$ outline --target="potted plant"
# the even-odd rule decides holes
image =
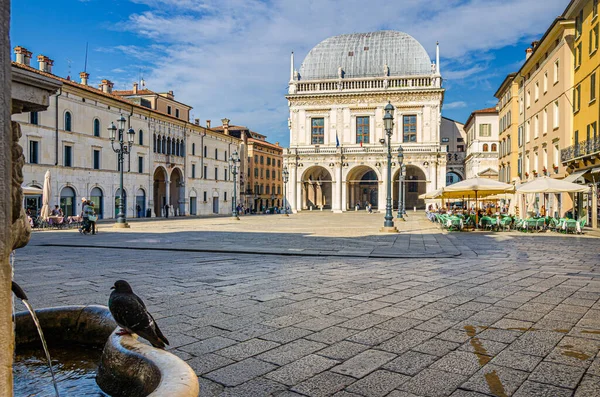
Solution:
[[[525,172],[525,177],[528,178],[529,177],[529,173],[527,172]]]
[[[537,171],[536,170],[532,170],[532,172],[535,178],[536,176],[537,178]]]
[[[553,169],[556,174],[558,174],[559,170],[559,166],[558,165],[554,165],[553,163]]]
[[[543,171],[543,175],[547,175],[548,174],[547,169],[545,166],[542,171]]]

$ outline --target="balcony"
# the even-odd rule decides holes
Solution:
[[[182,157],[169,154],[169,155],[164,154],[154,153],[154,161],[157,163],[162,163],[167,165],[167,167],[179,166],[183,166],[185,162],[185,157]]]
[[[561,161],[565,163],[581,158],[595,154],[600,154],[600,137],[594,139],[582,141],[576,144],[561,150]]]
[[[362,147],[358,146],[341,147],[329,146],[302,146],[285,149],[285,154],[289,155],[293,154],[298,155],[309,155],[320,154],[324,155],[347,154],[387,154],[387,146],[383,145],[366,145]],[[446,152],[446,145],[429,144],[402,144],[403,151],[405,154],[416,153],[429,153]],[[396,156],[399,144],[395,143],[392,149],[392,153]]]
[[[371,77],[352,79],[335,79],[294,82],[290,84],[290,94],[307,94],[348,91],[360,91],[403,90],[411,90],[441,88],[441,78],[433,76],[395,77],[383,76]]]

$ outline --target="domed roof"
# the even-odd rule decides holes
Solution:
[[[358,78],[384,75],[385,65],[389,68],[389,76],[396,76],[427,75],[431,74],[431,61],[426,51],[418,41],[408,34],[397,31],[377,31],[379,32],[347,34],[331,37],[321,42],[308,53],[303,62],[300,69],[300,79],[305,80],[312,80],[338,78],[339,74],[338,69],[342,68],[344,78]]]

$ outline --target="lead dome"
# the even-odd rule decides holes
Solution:
[[[314,80],[339,78],[339,67],[343,68],[343,78],[355,78],[379,76],[384,76],[385,64],[389,69],[389,76],[403,76],[430,75],[432,71],[430,58],[423,46],[411,36],[403,32],[397,31],[377,31],[379,32],[346,34],[328,38],[317,45],[307,54],[300,68],[300,80]]]

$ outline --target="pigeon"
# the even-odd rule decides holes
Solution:
[[[142,300],[133,292],[129,283],[123,280],[117,280],[112,288],[113,291],[109,298],[108,307],[115,321],[122,329],[117,334],[122,335],[135,333],[147,340],[156,348],[164,349],[165,345],[169,345],[167,338],[163,335],[151,314],[147,311],[146,307]]]

